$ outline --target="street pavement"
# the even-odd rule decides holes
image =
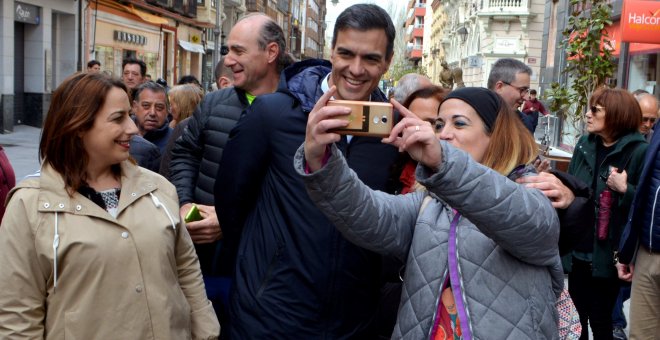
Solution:
[[[13,133],[5,134],[0,134],[0,145],[2,145],[9,159],[16,174],[17,183],[26,176],[34,173],[40,168],[39,164],[38,147],[41,133],[41,129],[32,127],[25,125],[15,125]],[[629,301],[624,302],[624,313],[629,320]],[[567,280],[565,280],[565,285],[568,285]],[[537,129],[537,136],[539,133],[539,129]],[[590,332],[590,339],[593,337]]]
[[[0,144],[4,149],[13,168],[16,176],[17,183],[26,176],[35,173],[40,167],[38,150],[41,133],[41,129],[25,125],[14,125],[14,133],[0,134]]]

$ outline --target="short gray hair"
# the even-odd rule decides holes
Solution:
[[[496,61],[492,68],[488,78],[487,88],[491,90],[495,90],[495,86],[498,81],[506,82],[510,84],[514,82],[517,74],[521,73],[525,73],[531,76],[532,72],[531,68],[522,62],[518,60],[510,58],[504,58]]]
[[[413,73],[409,73],[401,77],[397,83],[393,90],[393,96],[396,101],[400,103],[404,103],[408,96],[415,91],[424,86],[421,82],[427,80],[430,85],[432,81],[427,77],[422,75]]]
[[[257,44],[261,50],[265,50],[270,43],[275,42],[278,46],[279,50],[277,60],[277,71],[280,72],[285,68],[292,64],[294,60],[289,53],[286,52],[286,44],[285,35],[281,27],[270,17],[262,13],[249,13],[238,20],[240,21],[251,17],[260,16],[268,18],[261,28]]]

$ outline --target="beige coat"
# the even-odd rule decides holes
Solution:
[[[178,203],[175,188],[162,177],[127,162],[122,162],[122,189],[116,218],[77,192],[72,198],[65,193],[62,177],[47,165],[42,167],[41,176],[25,180],[11,193],[7,212],[0,228],[0,339],[39,338],[64,339],[215,339],[219,334],[219,325],[212,307],[206,296],[197,257],[191,239],[178,213]],[[158,201],[165,205],[157,208]]]

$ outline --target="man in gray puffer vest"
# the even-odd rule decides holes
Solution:
[[[233,71],[234,86],[210,93],[204,99],[195,111],[182,135],[177,139],[173,148],[170,166],[170,179],[176,187],[180,205],[180,215],[185,216],[194,203],[200,209],[203,220],[188,223],[187,227],[197,251],[209,298],[217,308],[220,296],[218,278],[220,274],[213,262],[222,234],[214,206],[213,190],[220,160],[230,132],[244,111],[256,96],[274,92],[277,88],[280,71],[292,62],[285,50],[285,40],[283,31],[272,19],[262,14],[250,14],[240,19],[232,29],[228,37],[229,52],[225,57],[225,65]]]

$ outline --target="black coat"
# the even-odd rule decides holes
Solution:
[[[593,227],[595,223],[595,205],[592,195],[592,191],[588,185],[574,176],[562,171],[552,170],[551,173],[561,180],[563,184],[571,190],[575,197],[574,201],[565,209],[556,209],[560,222],[560,229],[559,247],[560,255],[566,255],[575,249],[576,245],[593,242]]]
[[[176,186],[180,206],[189,203],[197,203],[205,205],[214,205],[213,190],[218,169],[229,134],[248,104],[244,90],[232,87],[208,93],[188,121],[187,125],[180,137],[175,140],[171,153],[169,180]],[[203,275],[216,275],[213,262],[216,255],[219,241],[207,244],[195,244],[200,263]]]
[[[327,61],[308,60],[293,65],[283,72],[278,92],[257,97],[233,131],[222,160],[216,183],[216,206],[225,238],[225,250],[238,243],[237,259],[230,302],[231,338],[240,339],[279,338],[358,338],[373,338],[373,323],[379,295],[380,256],[347,242],[308,197],[302,180],[293,169],[293,156],[304,140],[308,114],[322,93],[320,86],[331,67]],[[381,143],[379,138],[356,137],[348,144],[344,139],[339,145],[347,157],[349,164],[369,186],[383,190],[388,186],[390,167],[398,154],[396,148]],[[379,101],[387,100],[379,89],[371,97]]]

